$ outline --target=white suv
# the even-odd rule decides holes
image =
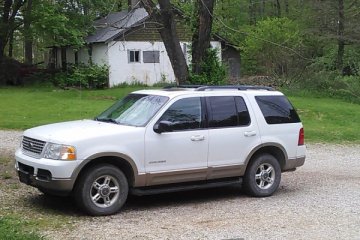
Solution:
[[[147,90],[137,91],[120,100],[93,120],[86,120],[58,123],[33,128],[25,131],[20,149],[16,152],[16,167],[20,181],[37,188],[45,194],[58,195],[73,195],[75,200],[83,210],[92,215],[106,215],[116,213],[124,205],[129,192],[140,195],[210,187],[217,187],[242,182],[245,190],[252,196],[263,197],[272,195],[278,187],[281,179],[281,172],[294,170],[304,164],[306,149],[304,143],[304,135],[303,126],[296,112],[286,97],[281,93],[270,88],[249,86],[219,86],[215,87],[177,87],[158,90]]]

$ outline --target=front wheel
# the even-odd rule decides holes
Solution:
[[[269,154],[260,154],[254,160],[250,162],[245,174],[244,179],[244,186],[247,192],[251,195],[257,197],[264,197],[271,196],[277,189],[280,183],[281,179],[281,170],[280,165],[277,159],[273,156]]]
[[[80,208],[90,215],[98,216],[103,215],[110,215],[119,211],[127,199],[128,191],[128,183],[125,176],[121,170],[112,165],[99,165],[86,170],[80,177],[79,181],[77,183],[74,194],[75,200]]]

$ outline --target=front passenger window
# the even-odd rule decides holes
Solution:
[[[201,128],[201,124],[202,120],[201,115],[201,102],[200,97],[194,97],[192,98],[187,98],[179,100],[169,107],[160,119],[159,121],[166,121],[171,123],[171,129],[174,131],[197,129]]]

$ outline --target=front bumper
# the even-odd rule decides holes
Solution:
[[[68,195],[72,191],[75,181],[75,179],[71,177],[73,172],[79,164],[79,161],[65,161],[46,159],[42,158],[38,159],[23,154],[21,150],[18,150],[15,154],[16,161],[15,164],[15,169],[17,170],[20,182],[24,183],[31,186],[44,190],[51,193],[55,195]]]

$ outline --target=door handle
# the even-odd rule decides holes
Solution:
[[[193,136],[190,138],[192,142],[193,141],[201,141],[205,140],[205,137],[202,135],[196,135],[194,136]]]
[[[254,131],[246,131],[245,133],[244,131],[244,136],[249,137],[257,135],[256,134],[256,132]]]

